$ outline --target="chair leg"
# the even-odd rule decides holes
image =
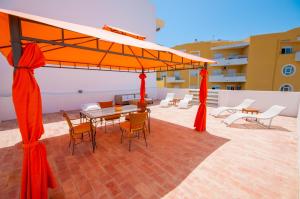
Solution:
[[[69,144],[69,149],[71,145],[71,139],[70,137]]]
[[[123,142],[123,130],[121,128],[121,145]]]
[[[104,121],[105,125],[105,133],[107,132],[106,129],[107,131],[106,126],[106,121]]]
[[[148,131],[150,135],[150,113],[149,111],[148,118],[148,123],[147,121],[148,125]]]
[[[74,138],[73,140],[72,151],[72,156],[74,154],[75,142]]]
[[[147,142],[146,137],[145,129],[143,129],[144,138],[146,146],[147,147],[148,146]]]
[[[274,118],[271,118],[269,122],[268,128],[271,128],[272,119]]]
[[[129,151],[131,151],[131,138],[129,138]]]

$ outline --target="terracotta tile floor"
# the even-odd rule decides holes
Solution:
[[[127,142],[120,144],[120,132],[118,126],[108,127],[109,133],[104,133],[102,128],[97,129],[97,142],[98,146],[95,153],[91,153],[91,147],[89,143],[78,144],[73,157],[68,149],[68,127],[59,114],[45,114],[45,132],[43,139],[47,146],[48,158],[59,185],[56,189],[50,191],[50,198],[244,198],[297,198],[298,194],[297,140],[296,129],[296,118],[279,117],[274,120],[272,129],[267,129],[258,125],[241,121],[230,128],[221,123],[222,119],[218,119],[208,116],[207,132],[202,134],[196,132],[192,128],[197,106],[184,110],[180,110],[175,107],[163,108],[152,106],[151,133],[148,137],[148,148],[146,148],[143,139],[133,141],[132,151],[128,153]],[[18,198],[19,192],[22,155],[22,150],[19,144],[20,138],[15,121],[7,121],[0,124],[0,198]],[[73,112],[74,117],[78,112]]]

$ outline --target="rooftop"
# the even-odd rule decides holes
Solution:
[[[178,196],[189,198],[297,198],[298,192],[297,139],[295,118],[279,116],[275,118],[271,130],[253,123],[241,121],[231,127],[227,127],[221,122],[222,118],[207,117],[207,133],[199,133],[192,129],[197,106],[187,109],[178,109],[177,107],[161,108],[154,104],[151,108],[151,133],[148,137],[148,149],[144,144],[143,139],[135,140],[132,145],[132,151],[128,152],[127,143],[120,144],[120,131],[118,125],[108,127],[108,132],[104,133],[104,128],[97,128],[97,149],[93,154],[89,143],[84,143],[77,146],[73,157],[68,149],[68,126],[59,113],[48,114],[44,116],[45,132],[43,139],[47,147],[48,159],[59,184],[58,188],[50,191],[50,198],[174,198]],[[0,193],[3,198],[18,198],[21,175],[22,147],[19,143],[21,139],[15,120],[0,123]],[[78,117],[78,111],[72,111],[70,115],[74,118]]]

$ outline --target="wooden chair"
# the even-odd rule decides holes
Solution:
[[[71,120],[66,112],[62,111],[63,115],[63,116],[67,122],[69,127],[69,133],[70,137],[69,148],[70,148],[72,144],[72,155],[74,154],[74,150],[75,146],[76,145],[83,142],[84,140],[84,136],[88,135],[90,141],[92,142],[92,132],[93,134],[96,130],[95,126],[93,124],[92,128],[89,122],[85,122],[78,124],[73,124],[71,121]],[[76,144],[76,140],[80,140],[80,142],[77,142]]]
[[[140,132],[143,132],[143,134],[146,146],[147,148],[146,132],[145,134],[146,128],[147,115],[148,113],[146,112],[143,112],[139,113],[130,113],[129,116],[129,121],[127,121],[120,123],[121,135],[121,143],[123,143],[124,134],[126,134],[126,136],[129,140],[129,151],[131,151],[131,146],[132,138],[135,138],[140,136]]]
[[[121,115],[119,114],[114,114],[116,115],[106,116],[102,119],[104,119],[105,129],[105,134],[106,132],[106,126],[107,122],[112,122],[113,126],[114,125],[114,121],[117,120],[118,120],[119,125],[120,123],[120,119]],[[106,101],[104,102],[99,102],[99,106],[102,108],[106,108],[113,107],[113,101]],[[101,122],[102,124],[102,121]]]
[[[140,113],[147,112],[147,118],[145,127],[147,132],[150,134],[150,112],[151,112],[149,108],[147,108],[147,103],[145,102],[146,103],[142,103],[138,102],[137,105],[138,109],[139,108],[141,109],[137,112]],[[128,113],[125,117],[125,120],[129,121],[130,120],[129,115]]]

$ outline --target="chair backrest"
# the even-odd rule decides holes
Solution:
[[[237,106],[237,107],[241,108],[241,109],[250,107],[255,101],[256,100],[250,99],[244,99],[242,103]]]
[[[185,95],[183,100],[186,101],[191,101],[193,99],[193,95],[187,94]]]
[[[104,102],[99,102],[99,106],[102,108],[106,108],[113,107],[113,101],[106,101]]]
[[[130,122],[130,130],[139,130],[144,128],[145,122],[147,118],[147,112],[143,112],[139,113],[131,113],[129,114]]]
[[[166,98],[168,100],[173,100],[175,96],[175,93],[167,93]]]
[[[280,114],[286,107],[277,105],[274,105],[272,106],[267,110],[264,112],[260,114],[259,115],[260,118],[265,118],[267,119],[272,118]]]
[[[74,128],[73,127],[72,123],[67,113],[63,111],[62,112],[63,116],[67,122],[70,129]]]
[[[144,103],[138,102],[137,105],[138,108],[140,108],[140,112],[145,112],[147,107],[147,103],[145,101]]]

